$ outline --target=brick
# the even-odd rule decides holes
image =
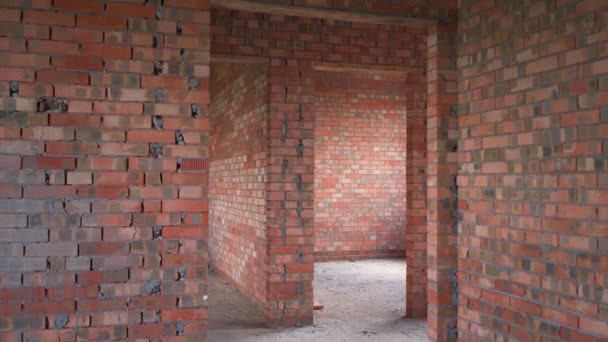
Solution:
[[[28,49],[30,52],[52,54],[70,55],[74,55],[79,53],[79,48],[78,44],[73,43],[39,40],[28,40]]]
[[[40,154],[43,150],[43,145],[41,142],[25,141],[7,140],[3,140],[0,146],[0,153],[10,154],[29,155],[33,155]]]
[[[129,249],[129,244],[124,242],[88,242],[84,243],[80,243],[79,247],[79,251],[80,255],[84,256],[89,255],[123,255],[128,253]]]
[[[93,300],[80,300],[78,304],[79,304],[79,309],[82,308],[82,311],[89,312],[110,311],[121,310],[126,309],[126,301],[123,299],[117,299],[103,300],[95,299]]]
[[[76,21],[78,27],[87,28],[95,28],[109,30],[123,30],[127,28],[127,22],[126,18],[114,17],[101,16],[83,15],[78,15]]]
[[[56,302],[40,302],[24,303],[23,313],[40,314],[48,314],[67,313],[71,313],[75,312],[75,301],[60,301]]]
[[[82,72],[59,71],[51,70],[41,70],[36,72],[36,81],[40,82],[49,83],[58,83],[81,84],[85,85],[89,83],[89,74]]]
[[[106,143],[100,145],[100,150],[102,155],[127,156],[147,156],[149,153],[149,148],[147,144],[120,144]]]
[[[28,81],[33,81],[35,73],[27,70],[21,69],[2,67],[0,67],[0,80],[5,80]]]
[[[171,143],[169,144],[175,143],[175,133],[170,131],[146,130],[132,130],[127,133],[127,142],[150,142]]]
[[[146,89],[114,88],[109,90],[108,99],[116,101],[133,102],[151,102],[154,97],[154,93]]]
[[[90,214],[82,216],[82,223],[83,227],[90,227],[111,226],[126,227],[130,225],[132,219],[131,215],[127,214]]]
[[[55,8],[65,11],[83,12],[94,13],[103,13],[105,10],[103,1],[90,1],[84,2],[76,0],[58,0],[54,2]]]
[[[41,227],[55,227],[59,228],[66,227],[78,227],[80,222],[80,215],[75,214],[55,213],[53,214],[31,214],[28,218],[28,223],[30,228]]]
[[[22,39],[0,38],[0,48],[3,50],[8,51],[21,52],[25,52],[26,50],[26,40]]]
[[[207,319],[207,309],[179,309],[177,310],[162,310],[161,317],[162,321],[171,321],[192,320],[196,320]]]
[[[20,169],[21,167],[21,159],[19,156],[9,155],[0,155],[0,169]]]
[[[172,227],[164,227],[162,234],[164,239],[198,239],[206,237],[206,231],[200,227],[186,227],[182,226]]]
[[[143,116],[130,116],[116,115],[118,116],[110,115],[105,115],[103,125],[105,127],[116,128],[129,127],[134,129],[141,128],[151,128],[151,118]]]
[[[107,8],[107,12],[111,15],[134,17],[154,18],[156,14],[156,10],[153,6],[149,5],[143,5],[120,3],[109,3]]]
[[[0,188],[0,196],[4,197],[5,198],[21,198],[22,196],[22,189],[19,185],[13,184],[3,184]],[[3,176],[0,172],[0,180],[3,180],[2,182],[5,183],[3,179]],[[40,184],[43,180],[41,179]]]
[[[174,145],[169,145],[164,147],[163,151],[163,155],[170,157],[188,158],[195,159],[204,159],[208,158],[208,149],[205,147],[196,146]]]
[[[0,213],[28,213],[45,212],[49,210],[48,206],[49,202],[41,200],[31,200],[27,199],[17,200],[10,200],[0,199]]]
[[[106,170],[115,171],[126,171],[127,167],[127,158],[98,157],[85,157],[83,158],[78,158],[77,160],[78,168],[81,170],[89,170],[102,171]]]
[[[67,258],[66,259],[66,270],[71,271],[83,271],[90,270],[91,264],[91,259],[87,257],[69,257]],[[82,282],[82,278],[78,278],[78,283]]]
[[[129,187],[125,186],[79,186],[77,189],[78,195],[79,197],[102,198],[112,198],[110,199],[126,198],[129,194]]]
[[[594,334],[598,336],[603,337],[608,336],[608,322],[604,321],[597,320],[584,317],[580,317],[580,328],[587,332]]]
[[[78,282],[82,284],[119,283],[123,283],[127,281],[129,277],[126,269],[121,270],[107,271],[96,271],[84,272],[78,273]]]
[[[118,280],[114,282],[124,282],[129,279],[129,274],[125,268],[128,267],[132,268],[139,267],[143,266],[143,258],[139,256],[117,256],[113,257],[109,257],[95,258],[93,261],[93,269],[98,270],[120,270],[115,272],[105,272],[111,274],[115,274],[117,279]]]
[[[153,62],[149,61],[137,61],[115,60],[105,60],[105,69],[110,72],[135,72],[143,74],[148,74],[152,73],[154,69]]]
[[[97,241],[101,240],[101,230],[97,229],[68,228],[55,228],[50,231],[50,235],[49,240],[54,242],[55,241],[60,241],[64,242],[71,241]]]
[[[3,214],[1,215],[0,216],[0,228],[25,228],[27,225],[27,216],[23,215]]]
[[[98,153],[98,145],[94,143],[76,142],[46,142],[46,151],[48,154],[63,155],[80,155],[85,154],[89,155]]]
[[[111,46],[104,44],[82,44],[82,53],[85,55],[95,56],[98,57],[116,59],[131,59],[131,47],[115,46]]]
[[[22,138],[26,139],[37,140],[74,140],[74,130],[70,128],[56,127],[29,127],[22,129]]]
[[[129,329],[129,336],[135,338],[140,338],[154,336],[168,336],[174,333],[175,329],[174,324],[162,324],[158,323],[156,324],[146,324],[135,326]]]
[[[65,157],[23,157],[23,168],[26,169],[74,169],[76,166],[76,162],[75,158]]]
[[[4,327],[8,327],[12,329],[30,329],[28,330],[43,329],[44,327],[45,321],[44,317],[2,317],[0,325]]]
[[[48,231],[43,229],[0,229],[0,237],[3,242],[46,242],[48,239]]]
[[[69,171],[71,172],[67,172],[67,184],[72,185],[81,185],[92,184],[93,182],[93,176],[91,172],[73,172]]]
[[[152,34],[136,33],[114,32],[105,34],[104,40],[106,43],[115,44],[135,46],[134,51],[140,46],[148,47],[152,47],[153,45],[154,36]],[[137,59],[142,59],[134,53],[133,52],[133,56]]]
[[[196,174],[187,174],[168,174],[164,175],[163,180],[163,184],[168,185],[199,185],[203,181],[204,183],[204,175]]]
[[[208,211],[208,202],[204,200],[164,200],[162,203],[163,212],[204,212]]]
[[[45,271],[47,267],[46,258],[2,258],[0,261],[0,271],[5,272],[24,272]]]
[[[104,88],[81,86],[76,86],[72,85],[71,87],[62,85],[55,85],[55,95],[59,97],[71,99],[104,99],[106,96],[106,91]]]
[[[92,327],[79,329],[79,337],[81,337],[85,340],[90,341],[105,339],[114,340],[119,340],[127,338],[127,326],[114,326],[112,327]]]
[[[46,24],[50,25],[71,26],[75,25],[75,19],[74,15],[36,11],[23,11],[23,22],[25,23]]]
[[[140,212],[142,207],[141,201],[135,200],[112,200],[106,201],[102,200],[98,200],[93,203],[93,212]]]
[[[182,89],[187,88],[187,80],[182,77],[176,76],[153,76],[144,75],[142,78],[142,86],[148,88],[167,88]]]
[[[108,73],[96,72],[91,74],[91,84],[96,85],[112,86],[135,87],[140,87],[140,76],[136,74],[128,74]]]
[[[52,31],[51,36],[53,40],[66,41],[72,41],[95,42],[101,42],[103,39],[103,32],[99,31],[90,30],[73,28],[54,27]]]
[[[30,244],[26,245],[26,250],[25,255],[28,256],[73,256],[77,255],[78,251],[78,245],[74,243],[62,243],[54,242],[52,243],[42,243]],[[45,237],[45,241],[46,239],[49,237]]]
[[[107,171],[103,172],[94,172],[94,184],[101,185],[121,185],[128,184],[132,186],[141,185],[144,183],[144,177],[143,173],[135,172],[118,172]]]
[[[103,61],[101,58],[94,56],[61,56],[59,57],[52,57],[52,63],[53,67],[60,69],[73,70],[101,70],[103,67]]]
[[[75,197],[76,193],[75,189],[73,187],[60,185],[52,185],[48,186],[25,186],[23,189],[23,197],[28,198],[43,198],[48,199],[52,198],[59,199],[64,199],[68,198]]]
[[[7,9],[5,8],[0,16],[0,21],[5,22],[19,22],[21,18],[21,11],[17,9]]]

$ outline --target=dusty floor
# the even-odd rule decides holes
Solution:
[[[396,341],[426,341],[426,324],[424,320],[404,320],[405,294],[405,260],[389,260],[368,260],[353,262],[324,262],[315,264],[315,301],[324,304],[324,310],[315,311],[314,326],[293,329],[273,330],[263,328],[264,324],[263,313],[224,280],[215,275],[210,275],[209,308],[209,342],[300,342],[313,341],[317,342]]]

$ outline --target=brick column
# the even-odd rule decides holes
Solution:
[[[428,163],[427,194],[428,202],[428,318],[430,339],[436,341],[456,341],[456,321],[458,294],[456,274],[457,266],[456,250],[457,232],[457,221],[455,215],[457,208],[457,194],[456,177],[458,169],[457,158],[457,118],[454,111],[458,102],[455,37],[456,25],[431,28],[428,38],[428,62],[427,66],[428,92],[428,119],[427,123]]]
[[[272,65],[270,71],[270,82],[271,86],[269,124],[269,147],[267,191],[268,276],[267,293],[268,304],[266,309],[267,323],[270,327],[279,327],[300,326],[312,324],[313,316],[313,290],[312,286],[314,262],[314,236],[313,232],[314,210],[313,196],[314,180],[314,117],[310,110],[311,86],[306,82],[305,75],[311,75],[311,70],[297,66],[295,62],[289,61],[287,65]],[[282,60],[276,60],[281,64],[286,62]]]
[[[406,247],[407,266],[406,287],[406,318],[421,318],[426,317],[427,307],[426,294],[427,284],[426,247],[427,231],[426,220],[426,163],[426,105],[425,101],[426,97],[425,80],[409,75],[407,83],[411,90],[408,92],[407,117],[407,155],[406,172],[407,194]]]

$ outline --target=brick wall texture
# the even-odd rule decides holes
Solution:
[[[268,64],[251,65],[231,63],[213,63],[210,82],[212,99],[210,110],[212,126],[211,134],[210,193],[210,236],[209,243],[210,261],[215,269],[236,283],[240,290],[260,303],[265,305],[266,291],[266,204],[267,124],[269,92],[268,83]]]
[[[608,91],[608,4],[604,1],[462,1],[459,11],[458,55],[460,105],[458,109],[460,170],[458,178],[460,215],[458,245],[460,301],[458,327],[459,337],[465,340],[505,340],[507,336],[520,340],[544,340],[595,341],[608,339]]]
[[[608,157],[608,3],[595,0],[467,0],[406,2],[387,0],[259,0],[269,2],[441,19],[441,24],[425,29],[218,10],[209,11],[209,1],[5,0],[0,5],[0,341],[140,340],[205,341],[209,149],[209,52],[268,58],[265,184],[251,183],[251,199],[231,202],[243,210],[218,202],[217,224],[249,225],[246,230],[218,233],[217,255],[224,253],[225,272],[244,288],[251,288],[266,310],[268,326],[311,325],[313,298],[315,156],[321,146],[315,146],[315,111],[325,110],[316,90],[339,76],[313,71],[315,61],[411,66],[418,69],[404,77],[406,142],[405,248],[407,257],[407,317],[428,316],[430,340],[497,341],[603,341],[608,339]],[[245,136],[240,147],[218,145],[218,156],[231,150],[242,157],[213,159],[212,170],[218,180],[212,196],[229,198],[229,187],[243,188],[237,177],[250,177],[261,169]],[[264,236],[266,254],[252,262],[265,268],[265,279],[253,265],[237,276],[235,246],[246,246],[251,256]],[[261,80],[262,76],[249,70],[222,81],[238,94],[240,77]],[[236,116],[217,126],[225,137]],[[241,167],[246,176],[218,170]],[[236,75],[235,67],[217,66],[227,74]],[[373,79],[374,89],[383,89],[382,79]],[[329,111],[325,119],[348,111]],[[266,217],[258,216],[264,200]]]
[[[315,251],[315,260],[392,256],[405,256],[406,178],[406,82],[403,77],[382,77],[349,73],[316,73],[314,110],[315,116],[315,154],[314,187],[315,213],[314,217]]]
[[[144,2],[45,0],[26,1],[8,0],[0,3],[0,341],[38,341],[133,340],[198,341],[206,339],[207,207],[207,148],[209,121],[207,115],[209,62],[209,1],[184,1]]]
[[[269,326],[292,326],[312,323],[314,243],[315,202],[314,198],[315,164],[315,112],[326,94],[316,89],[331,86],[332,80],[343,80],[344,74],[329,74],[313,70],[312,65],[315,61],[324,61],[411,66],[419,71],[403,77],[400,84],[408,83],[407,94],[401,94],[397,100],[405,102],[408,110],[418,107],[424,98],[424,74],[426,54],[426,37],[423,29],[280,16],[214,9],[212,13],[212,53],[223,55],[241,55],[267,58],[270,64],[269,73],[268,157],[266,206],[267,260],[266,317]],[[401,205],[401,215],[414,215],[409,220],[415,229],[410,230],[409,247],[412,278],[417,278],[410,288],[411,316],[423,316],[425,307],[424,224],[425,219],[424,203],[417,195],[403,207],[403,198],[397,200],[395,206]],[[375,96],[381,98],[394,89],[386,85],[389,81],[367,77],[360,85],[366,92],[376,85],[381,87]],[[394,105],[382,100],[373,105],[369,102],[363,106],[382,114],[380,107],[402,117],[405,108],[395,109]],[[401,185],[425,191],[424,169],[419,177],[403,178]],[[407,123],[424,133],[424,121],[417,119]],[[420,166],[425,154],[411,154],[417,161],[410,164]],[[392,122],[400,122],[398,118],[391,118]],[[340,96],[344,97],[347,92],[341,91]],[[402,157],[410,158],[404,151]],[[410,210],[410,206],[416,206],[416,210]]]

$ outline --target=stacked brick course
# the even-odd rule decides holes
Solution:
[[[209,1],[171,1],[145,2],[50,0],[23,1],[6,0],[0,6],[0,341],[57,341],[134,339],[161,339],[165,341],[199,341],[206,338],[207,206],[207,145],[209,121],[207,117],[209,58]]]

